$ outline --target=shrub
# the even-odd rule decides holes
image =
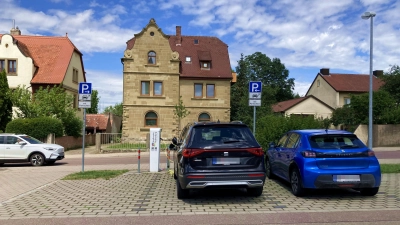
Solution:
[[[328,119],[324,119],[311,117],[289,116],[290,117],[282,116],[271,115],[267,115],[257,120],[256,135],[257,140],[264,150],[268,149],[269,143],[273,142],[277,143],[280,137],[287,132],[291,130],[304,129],[323,129],[327,128],[330,123]]]
[[[6,133],[11,133],[26,134],[36,138],[46,138],[49,133],[54,133],[56,137],[63,136],[63,126],[60,120],[54,118],[46,117],[40,117],[36,118],[20,118],[13,120],[7,124],[6,129]]]
[[[84,122],[73,113],[68,113],[70,114],[66,114],[61,120],[64,127],[64,129],[65,135],[77,137],[81,135],[81,134],[83,123]]]

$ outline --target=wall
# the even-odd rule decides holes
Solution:
[[[79,98],[78,91],[79,87],[78,86],[80,82],[85,82],[84,79],[84,72],[82,66],[81,58],[79,54],[75,51],[74,51],[71,58],[70,63],[67,69],[67,71],[63,81],[62,82],[63,86],[67,91],[67,93],[72,95],[76,95],[76,97],[75,102],[77,108],[78,106],[78,96]],[[77,82],[73,82],[73,70],[74,68],[78,70],[78,80]],[[79,118],[83,119],[83,109],[78,109],[77,114]]]
[[[55,144],[58,144],[64,147],[64,149],[70,149],[81,148],[82,146],[82,136],[76,138],[71,136],[62,136],[64,137],[59,137],[55,138]],[[86,135],[85,138],[85,144],[88,145],[95,145],[95,135]]]
[[[374,125],[373,128],[373,147],[398,146],[400,146],[400,125]],[[360,125],[356,130],[354,133],[367,145],[368,137],[368,125]]]
[[[339,102],[338,101],[338,95],[336,91],[323,79],[321,75],[317,75],[317,76],[314,82],[311,86],[307,94],[308,95],[313,95],[333,108],[339,107],[338,106]],[[320,84],[319,85],[318,87],[318,80]]]
[[[7,75],[8,83],[10,88],[15,88],[19,85],[23,86],[24,85],[29,91],[33,91],[30,87],[30,82],[32,78],[34,71],[33,62],[30,57],[25,57],[21,52],[17,45],[13,43],[13,39],[11,35],[6,34],[2,36],[0,43],[0,59],[8,59],[17,60],[17,71],[16,75]]]
[[[311,97],[294,106],[288,110],[286,111],[286,115],[296,114],[300,114],[313,115],[317,118],[319,117],[328,118],[332,115],[332,109],[331,109],[317,100]]]

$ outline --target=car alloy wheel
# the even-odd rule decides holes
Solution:
[[[297,168],[295,169],[293,169],[290,174],[290,182],[292,190],[292,193],[296,196],[300,197],[305,195],[305,190],[302,186],[301,178]]]
[[[31,164],[34,166],[42,166],[44,163],[44,159],[43,155],[39,153],[36,153],[32,155],[30,159]]]

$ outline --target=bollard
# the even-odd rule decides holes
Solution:
[[[170,167],[170,160],[169,162],[170,158],[170,151],[168,147],[167,152],[167,169],[171,168]]]
[[[138,151],[138,173],[140,173],[140,148]]]

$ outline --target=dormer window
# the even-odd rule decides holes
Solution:
[[[190,56],[186,56],[186,60],[184,61],[188,62],[191,62],[191,57]]]
[[[201,68],[209,69],[210,67],[210,62],[201,62]]]
[[[148,64],[156,64],[156,53],[154,51],[150,51],[148,54]]]
[[[199,44],[199,40],[198,39],[194,39],[194,44],[197,45]]]

